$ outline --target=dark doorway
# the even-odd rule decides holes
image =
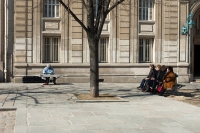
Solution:
[[[194,76],[196,76],[200,77],[200,45],[194,45]]]

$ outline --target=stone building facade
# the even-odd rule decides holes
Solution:
[[[109,14],[106,20],[99,43],[99,74],[100,78],[104,78],[106,82],[139,82],[149,73],[149,63],[154,64],[169,65],[174,67],[174,71],[179,75],[178,82],[189,82],[200,75],[200,64],[198,60],[200,47],[200,35],[199,31],[200,27],[200,0],[125,0],[125,5],[120,5]],[[89,49],[87,41],[87,35],[77,22],[71,16],[56,0],[9,0],[8,7],[9,8],[8,27],[7,59],[7,81],[22,82],[22,76],[39,75],[48,62],[54,67],[56,74],[63,74],[63,78],[58,79],[58,82],[89,82]],[[1,81],[5,80],[4,76],[5,62],[5,33],[4,0],[0,1],[1,8],[0,13],[0,75]],[[78,17],[82,21],[86,24],[86,13],[81,3],[76,2],[70,5],[71,9]],[[193,14],[192,19],[195,23],[192,28],[188,28],[188,35],[182,35],[182,26],[186,24],[186,20],[189,14]],[[71,0],[62,0],[66,3]]]

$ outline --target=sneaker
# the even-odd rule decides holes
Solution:
[[[139,87],[140,88],[136,88],[139,90],[143,89]]]
[[[140,86],[136,87],[139,88],[140,88]]]
[[[42,84],[45,85],[49,85],[46,83]]]
[[[54,84],[55,85],[56,85],[55,81]]]

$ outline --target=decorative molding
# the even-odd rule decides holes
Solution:
[[[44,30],[59,30],[60,29],[59,26],[60,28],[60,23],[58,22],[44,22]]]
[[[195,14],[198,9],[199,11],[200,5],[200,0],[197,0],[191,5],[190,10],[192,14]]]
[[[153,30],[154,26],[149,24],[140,24],[140,32],[155,32]]]

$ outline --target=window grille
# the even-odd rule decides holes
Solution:
[[[103,38],[100,38],[99,43],[99,62],[101,63],[105,63],[109,61],[107,61],[108,55],[108,48],[109,38],[107,37]]]
[[[139,20],[152,20],[153,18],[153,14],[154,0],[140,0],[139,3]]]
[[[59,17],[59,1],[57,0],[45,0],[44,3],[44,17],[52,17],[56,18]]]
[[[59,61],[58,57],[59,53],[59,38],[57,37],[45,37],[44,40],[44,51],[43,49],[44,53],[44,61],[42,61],[47,63],[48,62],[54,63],[58,63]]]
[[[93,0],[93,4],[94,14],[94,18],[98,17],[97,16],[98,6],[98,0]]]
[[[139,39],[139,62],[142,63],[147,63],[152,62],[152,55],[153,43],[153,39]]]

